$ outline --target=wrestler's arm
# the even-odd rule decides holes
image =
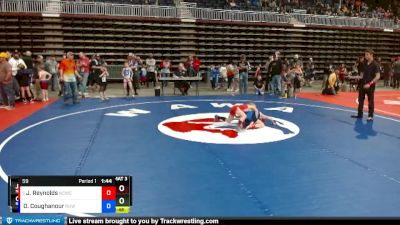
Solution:
[[[235,116],[230,114],[228,118],[227,118],[225,122],[230,123],[233,121]]]
[[[246,113],[239,109],[237,110],[237,114],[239,117],[239,121],[238,125],[241,126],[241,124],[245,121],[247,116]]]

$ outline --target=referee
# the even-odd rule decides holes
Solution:
[[[362,69],[360,75],[361,76],[360,83],[358,101],[359,102],[358,109],[358,114],[350,116],[353,118],[363,118],[363,109],[364,105],[365,95],[367,95],[368,99],[368,117],[367,121],[373,121],[374,107],[374,95],[376,83],[380,78],[380,67],[378,63],[374,59],[374,51],[370,49],[365,51],[365,60],[361,67]]]

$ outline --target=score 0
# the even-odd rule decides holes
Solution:
[[[117,194],[117,199],[116,209],[117,213],[128,213],[129,211],[129,207],[131,204],[131,198],[130,193],[131,195],[130,184],[130,179],[127,177],[116,177],[115,180],[116,180]]]

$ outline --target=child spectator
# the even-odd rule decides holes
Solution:
[[[219,88],[219,69],[217,67],[213,66],[212,65],[211,70],[212,84],[212,88],[215,90]]]
[[[133,71],[132,70],[129,66],[128,62],[125,62],[124,64],[124,68],[122,70],[123,83],[124,91],[126,91],[126,96],[129,96],[129,92],[125,90],[127,90],[128,87],[131,94],[132,92],[132,97],[135,97],[132,84]]]
[[[286,70],[282,70],[281,77],[281,84],[280,82],[281,88],[281,92],[282,90],[281,96],[278,97],[280,98],[287,98],[292,96],[293,90],[293,83],[295,75],[289,71],[290,72],[286,72]]]
[[[287,73],[290,74],[294,74],[293,81],[293,89],[294,87],[293,93],[295,97],[296,95],[296,93],[300,91],[302,85],[301,85],[303,77],[303,72],[301,68],[301,64],[297,63],[296,63],[294,68]]]
[[[164,77],[169,77],[171,73],[171,69],[173,66],[169,58],[166,57],[163,61],[160,62],[160,66],[161,76]],[[165,87],[169,84],[168,83],[167,81],[163,81],[164,88]]]
[[[146,68],[142,67],[140,71],[140,84],[141,86],[145,86],[147,79],[147,72]]]
[[[256,91],[255,92],[256,95],[264,95],[265,85],[263,80],[262,79],[261,73],[260,75],[259,73],[256,77],[255,81],[254,82],[254,87]]]
[[[106,97],[105,93],[107,86],[107,78],[109,75],[109,74],[105,65],[103,65],[100,67],[101,73],[99,76],[100,82],[99,81],[100,87],[99,89],[100,97],[103,100],[107,100],[110,98]]]
[[[39,69],[38,76],[39,76],[41,91],[42,89],[42,97],[43,97],[42,101],[45,102],[49,101],[48,96],[48,90],[49,82],[52,76],[51,74],[46,71],[45,70],[45,66],[43,65],[41,65]]]
[[[234,76],[233,67],[232,63],[230,63],[227,67],[227,74],[228,84],[227,91],[232,91],[232,87],[231,87]]]
[[[31,70],[26,69],[25,65],[21,64],[18,65],[18,70],[16,76],[18,82],[20,87],[21,96],[24,104],[26,104],[28,100],[30,103],[34,103],[31,93],[30,86],[31,74]],[[27,93],[28,97],[28,99],[26,98],[25,93]]]

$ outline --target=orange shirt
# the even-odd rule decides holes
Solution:
[[[72,82],[76,81],[75,74],[76,69],[76,65],[74,60],[67,59],[63,59],[60,63],[59,69],[63,71],[63,73],[64,81],[68,82]]]

